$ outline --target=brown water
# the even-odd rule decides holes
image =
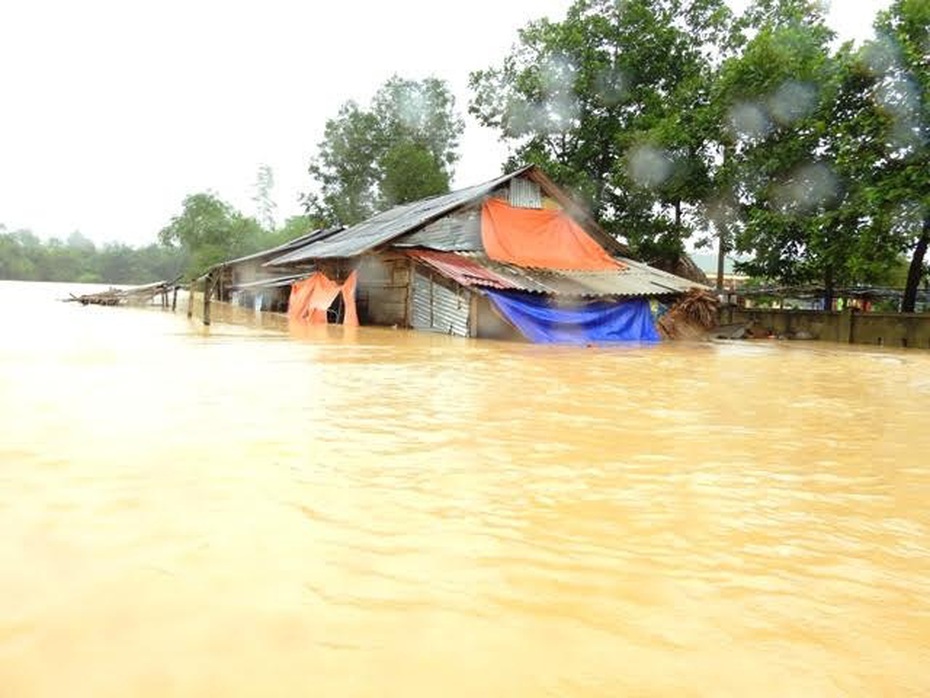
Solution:
[[[339,327],[290,337],[275,320],[204,328],[181,313],[52,303],[73,288],[0,282],[0,697],[44,696],[930,696],[930,353],[777,343],[675,346],[630,350],[552,349],[367,328],[345,337]]]

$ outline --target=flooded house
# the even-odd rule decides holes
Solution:
[[[658,340],[650,299],[669,303],[699,284],[630,259],[624,245],[601,229],[594,219],[535,166],[527,166],[496,179],[458,191],[394,207],[356,225],[316,231],[286,245],[222,265],[212,286],[220,299],[241,301],[260,297],[263,309],[286,310],[293,321],[313,323],[335,322],[408,328],[468,337],[575,343]]]
[[[206,279],[213,296],[236,305],[251,307],[258,311],[287,312],[291,285],[313,272],[313,265],[291,265],[285,268],[279,268],[268,262],[342,227],[325,230],[315,230],[278,246],[217,264],[207,272]]]

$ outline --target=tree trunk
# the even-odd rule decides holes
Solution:
[[[718,291],[722,291],[724,286],[725,257],[727,252],[726,237],[726,226],[720,222],[715,225],[718,229],[718,251],[717,268],[716,287]]]
[[[832,311],[834,298],[834,288],[833,269],[829,266],[825,269],[823,307],[824,311]]]
[[[727,252],[728,234],[728,221],[724,217],[719,221],[714,222],[718,232],[718,250],[717,269],[716,288],[718,292],[722,292],[724,285],[725,257]],[[730,148],[724,144],[722,155],[722,161],[721,168],[725,168],[729,158]],[[717,186],[718,192],[722,189],[719,181]]]
[[[930,214],[924,218],[921,235],[914,250],[909,269],[901,310],[903,312],[912,313],[915,309],[917,291],[924,272],[924,260],[930,240]]]

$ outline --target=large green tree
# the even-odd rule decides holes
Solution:
[[[454,98],[445,82],[435,78],[414,81],[394,76],[381,87],[367,108],[351,101],[344,104],[336,117],[328,121],[316,155],[310,163],[309,171],[318,188],[302,197],[305,208],[315,219],[329,223],[353,224],[385,208],[417,199],[448,192],[454,166],[458,159],[458,141],[464,125],[454,108]]]
[[[877,38],[858,51],[850,45],[831,51],[832,32],[827,28],[818,3],[805,0],[757,0],[743,20],[754,34],[742,52],[725,63],[716,86],[721,103],[730,105],[733,134],[730,153],[723,171],[738,215],[728,221],[737,250],[751,257],[739,266],[751,274],[791,284],[813,282],[823,284],[828,304],[835,285],[881,282],[898,266],[901,252],[911,251],[911,261],[902,310],[913,310],[917,287],[926,272],[924,258],[930,237],[928,182],[927,66],[930,61],[930,3],[899,0],[876,19]]]
[[[877,79],[875,98],[890,116],[890,123],[885,132],[883,167],[874,174],[874,199],[876,204],[894,211],[892,223],[901,234],[912,256],[902,306],[903,312],[914,312],[918,286],[927,273],[925,258],[930,240],[930,3],[926,0],[895,0],[887,10],[879,14],[875,23],[876,39],[866,50]]]
[[[740,266],[750,274],[791,283],[807,282],[820,277],[820,270],[813,263],[811,240],[814,229],[824,221],[817,219],[836,202],[837,180],[824,146],[837,84],[836,66],[829,47],[834,33],[827,27],[818,2],[797,0],[764,0],[751,6],[740,23],[752,36],[739,53],[725,61],[716,79],[714,101],[726,130],[723,139],[725,157],[716,182],[716,196],[726,201],[730,216],[720,228],[732,237],[737,251],[752,257]]]
[[[472,73],[470,83],[474,95],[469,109],[483,125],[494,128],[511,147],[510,168],[525,162],[538,163],[592,209],[604,227],[617,236],[625,236],[641,257],[660,264],[678,258],[698,221],[709,191],[719,133],[711,108],[711,77],[720,59],[733,48],[732,16],[724,0],[576,0],[562,21],[539,20],[520,30],[518,43],[502,64]]]
[[[157,235],[161,244],[181,249],[189,257],[188,274],[193,277],[200,274],[214,264],[261,249],[268,240],[261,226],[252,218],[245,216],[212,193],[199,193],[185,197],[181,213],[175,216]]]

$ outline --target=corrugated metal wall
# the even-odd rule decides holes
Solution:
[[[537,183],[527,179],[517,177],[510,181],[510,205],[516,207],[531,208],[538,209],[542,208],[542,200],[540,187]]]
[[[401,237],[391,244],[395,247],[423,247],[443,251],[479,251],[483,250],[480,225],[480,208],[476,207],[464,211],[452,213],[429,224],[420,230]]]
[[[415,329],[433,331],[465,337],[469,336],[470,292],[460,287],[457,292],[449,289],[435,281],[430,274],[417,270],[414,275],[412,301],[412,324]]]

